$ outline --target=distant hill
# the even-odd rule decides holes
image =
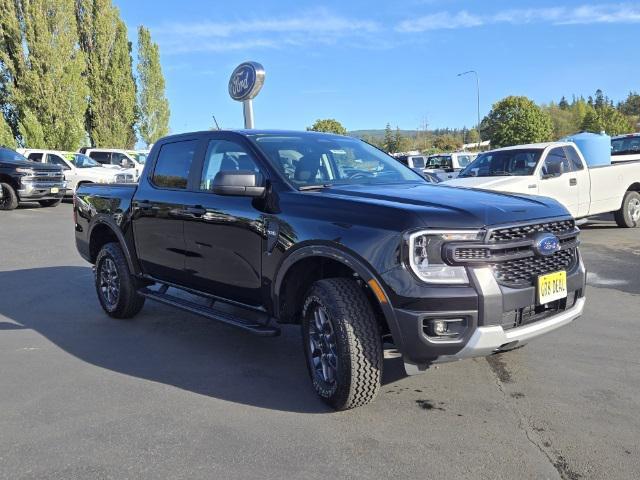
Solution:
[[[368,138],[380,139],[384,138],[385,129],[372,129],[370,130],[359,130],[349,131],[348,135],[359,138],[369,137]],[[401,135],[407,137],[416,137],[420,131],[415,130],[400,130]],[[395,134],[396,130],[394,128],[393,133]]]

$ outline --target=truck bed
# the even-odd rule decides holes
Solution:
[[[637,184],[640,186],[640,161],[630,161],[632,162],[615,163],[608,165],[590,167],[589,171],[591,183],[590,191],[591,203],[589,211],[589,216],[615,211],[619,209],[623,198],[626,192],[632,185]]]

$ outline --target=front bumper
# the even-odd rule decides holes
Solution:
[[[430,365],[487,355],[512,349],[525,344],[531,340],[566,325],[582,315],[585,302],[584,294],[586,279],[586,271],[581,256],[575,268],[567,274],[567,287],[569,294],[566,304],[563,308],[548,312],[520,325],[505,327],[503,319],[515,310],[527,308],[536,304],[536,287],[511,288],[500,285],[496,280],[490,268],[469,268],[471,285],[466,287],[426,287],[424,292],[418,299],[418,290],[414,287],[411,291],[413,299],[392,295],[393,313],[398,337],[396,344],[403,354],[406,369],[409,374],[419,373]],[[431,337],[425,333],[425,324],[434,319],[462,319],[467,324],[464,333],[453,339]]]
[[[17,193],[21,201],[30,201],[45,200],[62,199],[67,193],[67,182],[36,182],[22,181],[21,186]]]

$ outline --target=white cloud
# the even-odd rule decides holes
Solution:
[[[289,45],[324,44],[331,44],[343,39],[364,39],[373,38],[372,34],[380,30],[380,26],[372,20],[354,19],[336,15],[324,9],[317,9],[293,16],[283,17],[255,18],[225,22],[202,20],[191,22],[171,22],[154,27],[153,32],[165,53],[181,53],[199,51],[220,51],[247,50],[257,48],[276,48]]]
[[[574,7],[537,8],[523,9],[512,9],[490,14],[480,14],[470,13],[465,10],[453,13],[447,12],[440,12],[405,20],[396,25],[396,31],[407,33],[435,30],[468,28],[486,25],[501,24],[519,25],[537,23],[546,23],[555,25],[588,24],[640,23],[640,5],[634,4],[604,4],[600,5],[585,5]]]

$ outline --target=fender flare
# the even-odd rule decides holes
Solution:
[[[117,239],[120,246],[123,250],[130,272],[134,275],[139,275],[142,273],[138,263],[137,259],[132,256],[131,251],[122,231],[120,226],[109,216],[95,216],[87,236],[89,245],[91,245],[91,240],[94,230],[98,227],[104,226],[113,232]]]
[[[373,279],[379,285],[387,299],[387,303],[377,302],[380,308],[398,349],[402,350],[403,340],[391,302],[391,298],[385,285],[366,262],[353,254],[335,246],[323,245],[309,245],[298,248],[287,256],[280,264],[273,283],[272,294],[272,301],[277,317],[279,313],[280,304],[279,300],[282,284],[289,270],[301,260],[312,257],[325,257],[340,262],[354,271],[367,283]]]

